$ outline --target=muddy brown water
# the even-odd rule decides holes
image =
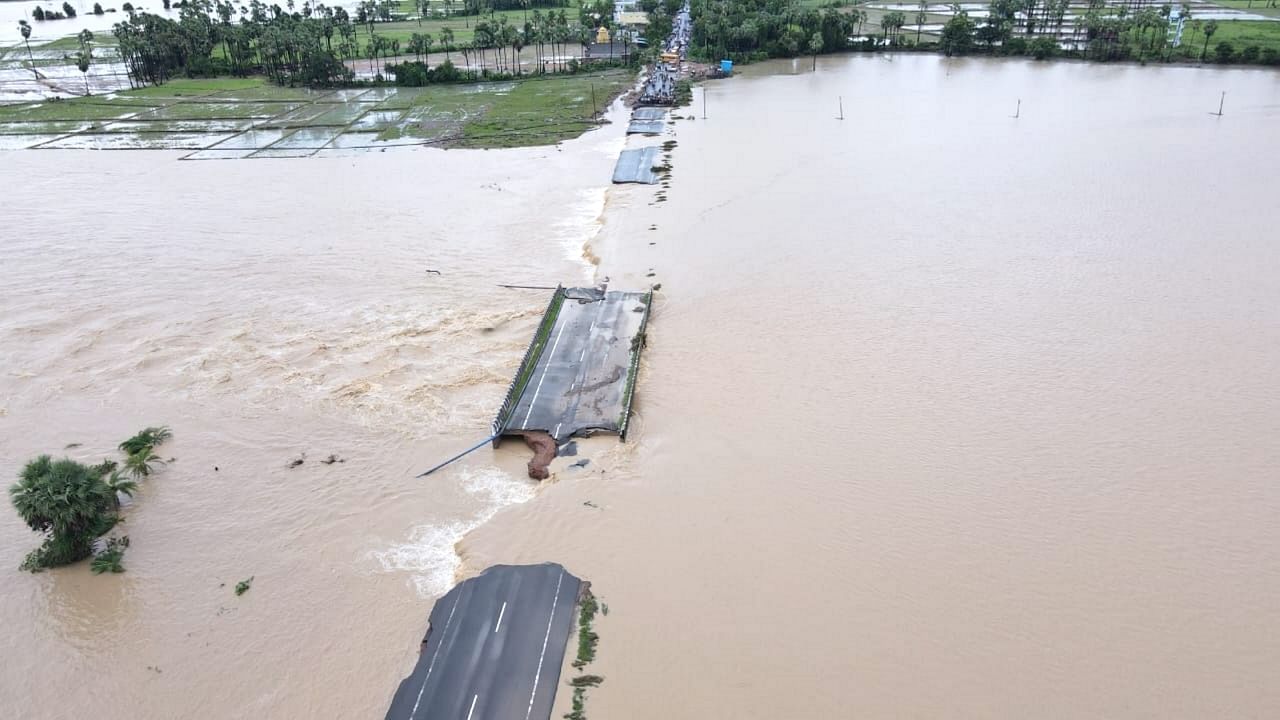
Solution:
[[[677,121],[671,189],[607,186],[623,123],[555,148],[505,151],[411,150],[299,161],[188,163],[167,152],[14,152],[1,155],[7,207],[27,208],[5,233],[0,281],[0,473],[11,479],[27,456],[80,442],[68,455],[94,461],[142,425],[167,422],[176,434],[162,454],[176,458],[127,509],[127,574],[94,578],[84,566],[30,577],[14,570],[34,539],[9,511],[0,513],[0,603],[10,647],[0,673],[0,698],[19,717],[378,717],[409,667],[433,596],[489,563],[556,560],[590,580],[608,606],[588,709],[593,717],[1274,717],[1280,710],[1280,647],[1273,601],[1280,589],[1280,432],[1280,253],[1275,244],[1280,77],[1273,72],[975,61],[922,56],[837,58],[756,66],[707,88],[707,119]],[[523,477],[528,451],[513,441],[421,482],[411,475],[482,437],[547,298],[494,286],[607,278],[616,286],[660,282],[630,442],[586,441],[540,489]],[[252,575],[253,589],[236,599],[231,586]],[[1227,89],[1227,115],[1210,116]]]

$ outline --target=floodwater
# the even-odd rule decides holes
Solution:
[[[95,461],[144,424],[172,425],[171,462],[127,508],[128,573],[94,578],[84,566],[30,577],[13,570],[36,541],[10,512],[0,512],[0,607],[10,647],[0,673],[0,694],[19,717],[379,717],[411,662],[433,596],[492,562],[561,561],[608,602],[588,713],[611,718],[1051,717],[1273,717],[1280,713],[1280,641],[1273,601],[1280,591],[1280,279],[1275,233],[1280,74],[1262,71],[955,60],[923,55],[836,57],[752,66],[702,92],[669,137],[623,140],[621,121],[558,148],[504,151],[413,150],[298,161],[179,163],[174,153],[66,151],[4,154],[5,202],[27,210],[5,235],[0,282],[0,474],[13,478],[25,458],[46,450]],[[588,282],[608,277],[615,288],[660,282],[629,443],[600,438],[579,447],[591,464],[536,487],[523,477],[524,448],[485,449],[425,481],[412,475],[483,437],[547,296],[495,285]],[[674,138],[671,187],[605,186],[620,148]],[[236,599],[230,587],[252,575],[253,589]],[[1226,115],[1210,116],[1226,89]]]

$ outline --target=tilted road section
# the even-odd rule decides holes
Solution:
[[[400,684],[385,720],[549,720],[562,663],[582,582],[558,564],[526,566],[493,566],[477,577],[463,582],[437,601],[432,612],[419,659],[413,673]]]
[[[538,430],[549,434],[559,443],[572,436],[609,431],[625,437],[652,296],[652,292],[623,292],[597,288],[558,288],[492,427],[494,436]]]
[[[630,183],[655,184],[659,181],[653,169],[658,159],[659,148],[655,146],[622,150],[615,167],[612,182],[616,184]]]

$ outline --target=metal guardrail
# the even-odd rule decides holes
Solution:
[[[494,448],[499,444],[509,416],[522,394],[528,379],[526,371],[538,362],[552,328],[559,313],[559,308],[564,299],[565,291],[562,285],[558,284],[554,292],[541,321],[512,380],[505,398],[491,426]]]

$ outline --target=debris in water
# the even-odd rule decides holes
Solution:
[[[295,459],[286,466],[291,469],[299,466],[303,464],[305,460],[305,452],[300,457]]]
[[[550,475],[548,467],[551,462],[556,456],[556,441],[549,433],[538,431],[522,431],[518,433],[523,437],[526,443],[534,452],[534,456],[528,463],[528,474],[530,478],[538,480],[547,479]]]
[[[588,500],[583,502],[583,505],[589,507],[599,509],[599,506],[595,504],[592,501]]]
[[[322,464],[331,465],[335,463],[345,463],[345,458],[340,458],[334,454],[330,454],[326,459],[320,461]]]
[[[429,274],[434,274],[438,276],[442,276],[441,272],[437,270],[428,268],[424,271]]]
[[[254,575],[249,578],[238,582],[234,589],[235,595],[240,596],[249,590],[254,579]]]
[[[63,448],[67,450],[77,448],[82,446],[82,444],[77,442],[66,444]]]
[[[573,463],[571,467],[584,468],[588,466],[591,460],[584,458],[574,463]]]
[[[577,455],[578,446],[575,440],[571,440],[560,446],[558,450],[558,456],[563,457],[571,457]]]

